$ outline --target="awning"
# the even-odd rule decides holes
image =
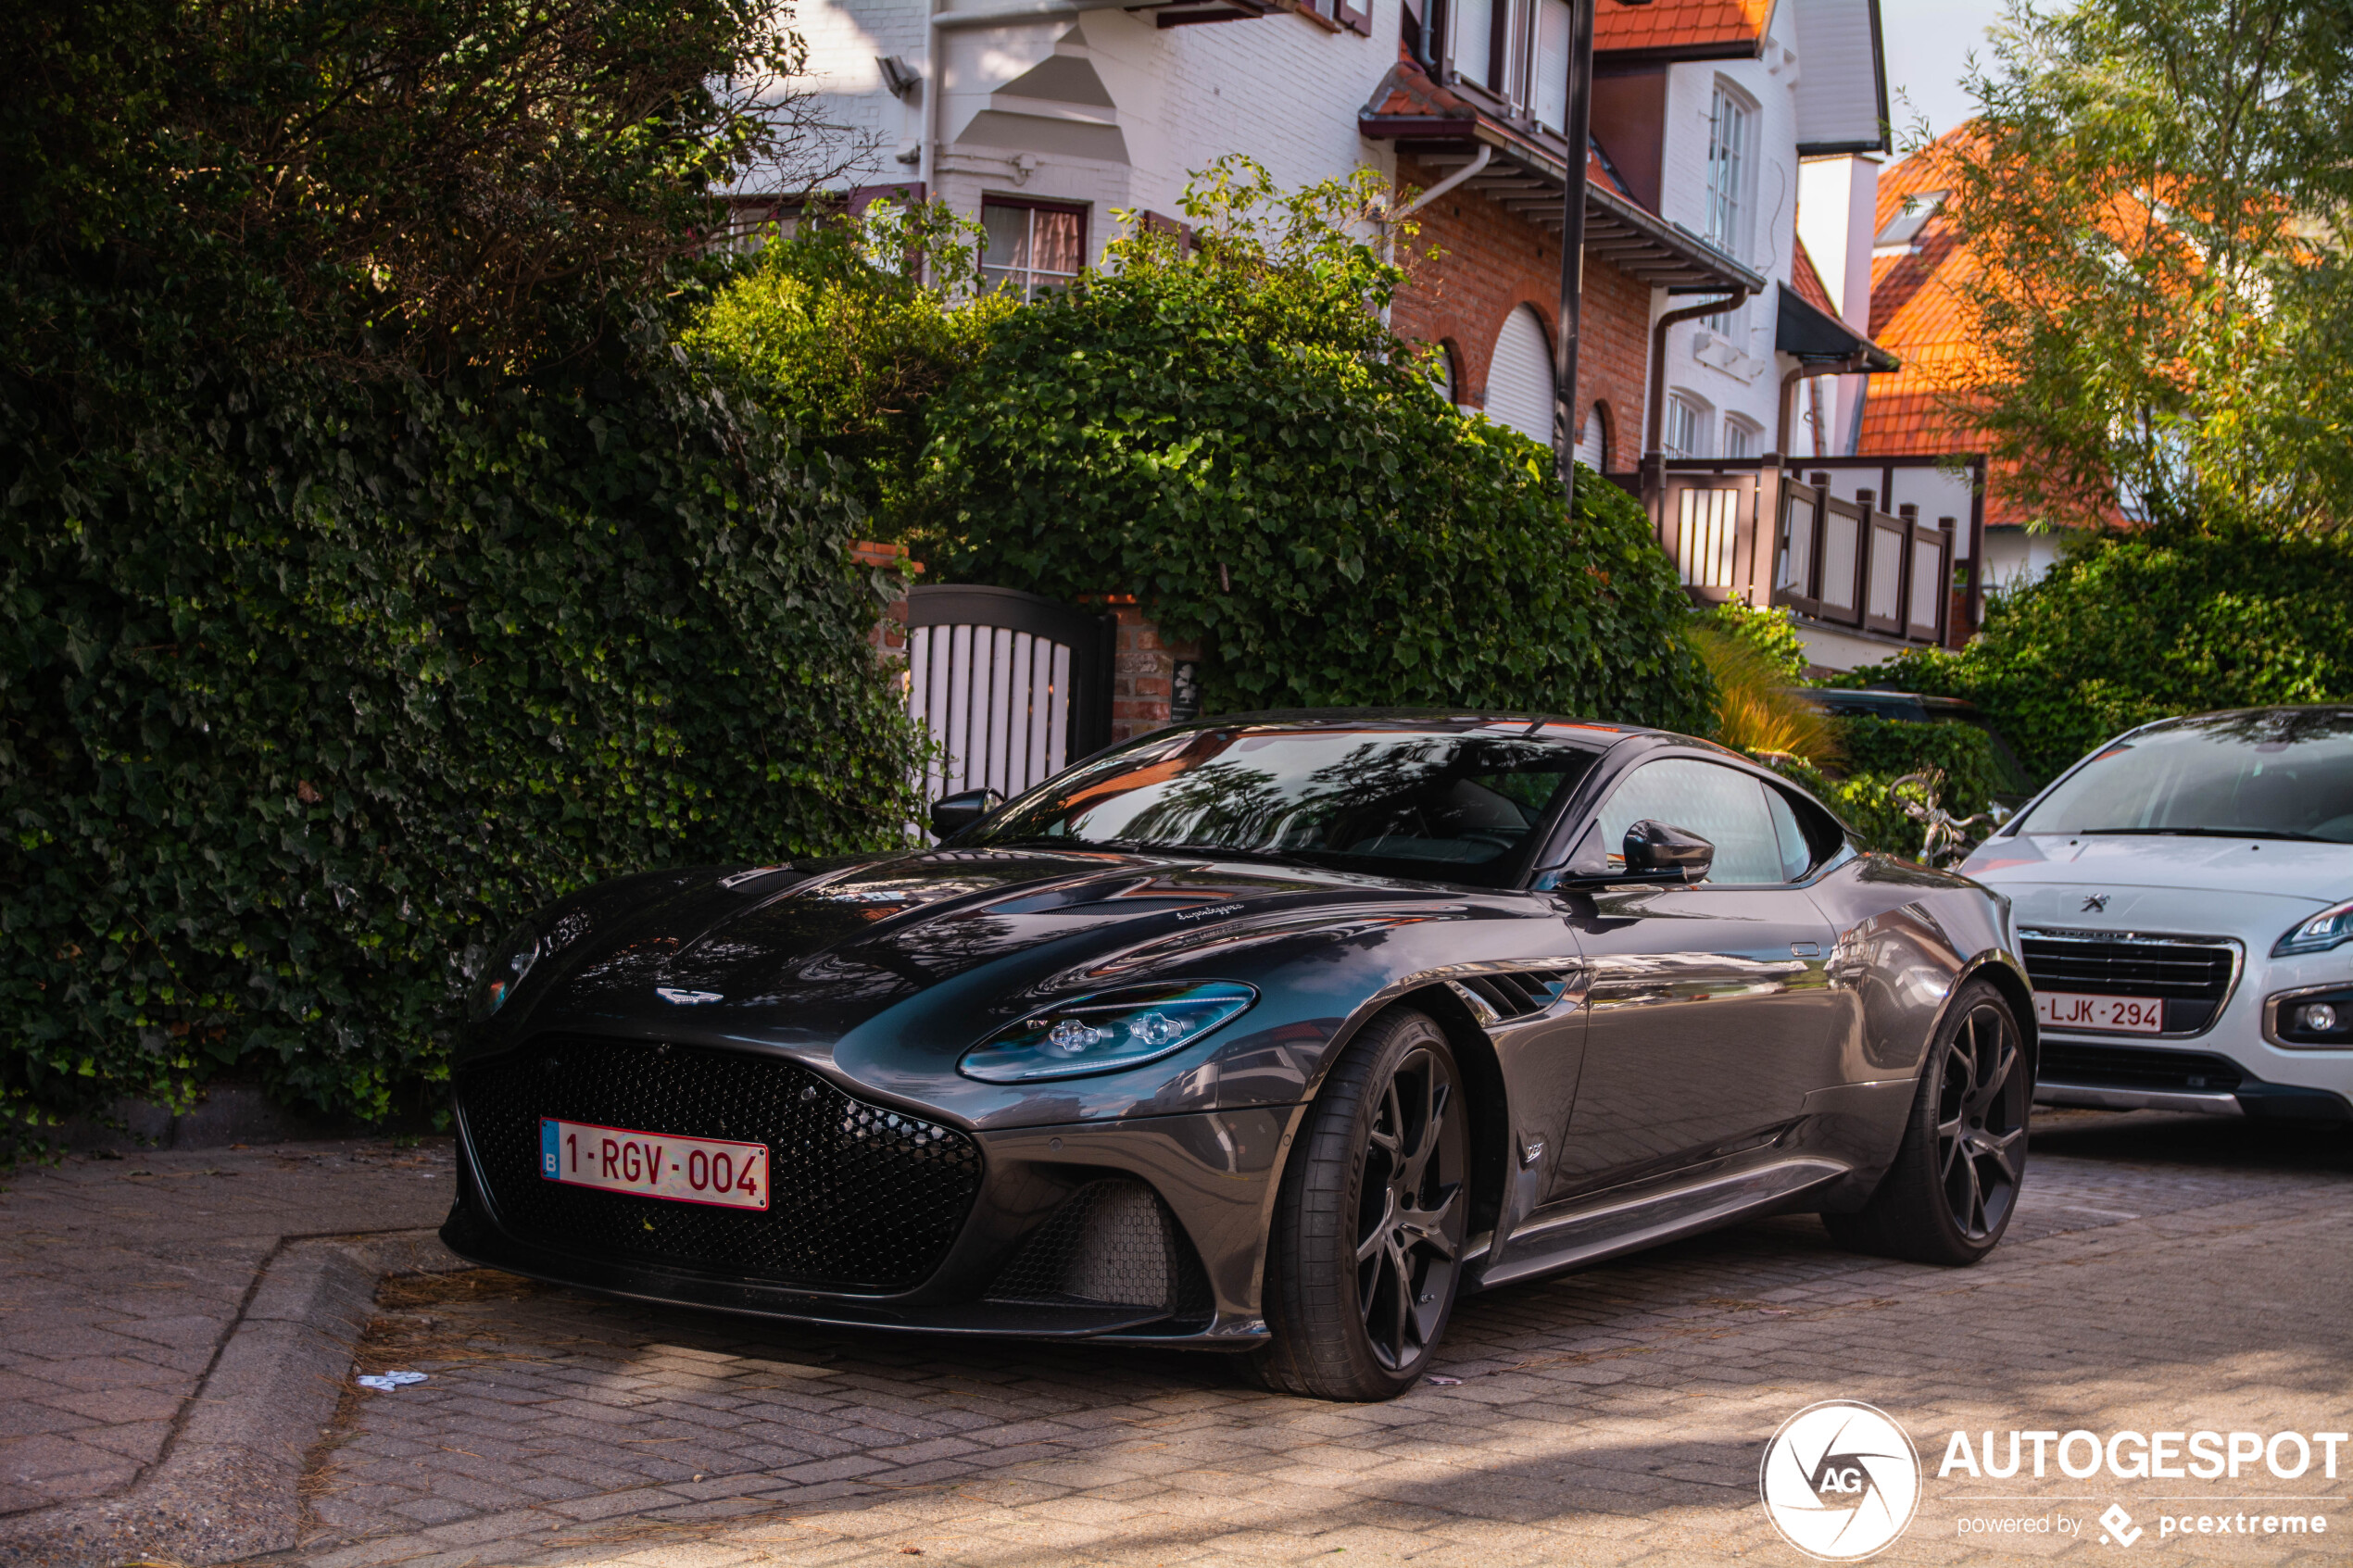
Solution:
[[[1810,364],[1839,364],[1856,373],[1890,372],[1900,369],[1896,358],[1841,320],[1819,309],[1786,284],[1780,284],[1776,349]]]

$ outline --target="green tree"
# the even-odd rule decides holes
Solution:
[[[1982,110],[1966,132],[1939,144],[1954,214],[1975,264],[1958,289],[1975,320],[1976,350],[1952,382],[1957,408],[1986,433],[2009,495],[2053,525],[2102,525],[2128,519],[2167,528],[2332,531],[2353,520],[2353,270],[2346,249],[2353,191],[2353,5],[2336,0],[2103,0],[2042,10],[2014,0],[1989,60],[1967,80]]]
[[[1065,599],[1134,592],[1174,636],[1201,638],[1213,654],[1202,683],[1213,709],[1391,702],[1526,707],[1704,729],[1709,722],[1708,683],[1689,641],[1687,602],[1640,508],[1623,493],[1590,475],[1567,518],[1549,449],[1504,428],[1459,416],[1435,390],[1424,358],[1388,331],[1380,313],[1401,275],[1375,239],[1380,189],[1369,177],[1278,195],[1257,166],[1235,158],[1214,168],[1186,196],[1193,241],[1138,229],[1112,245],[1112,269],[1005,318],[978,358],[932,400],[913,531],[919,552],[944,578],[1018,585]]]

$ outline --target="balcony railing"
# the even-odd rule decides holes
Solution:
[[[1751,604],[1784,606],[1826,629],[1916,645],[1957,646],[1974,631],[1978,616],[1982,466],[1973,458],[1960,470],[1937,459],[1847,458],[1784,461],[1771,456],[1752,459],[1647,460],[1632,487],[1646,505],[1658,538],[1695,603],[1738,598]],[[1959,504],[1954,513],[1923,520],[1917,502],[1898,502],[1894,512],[1881,508],[1885,496],[1912,488],[1934,503]]]

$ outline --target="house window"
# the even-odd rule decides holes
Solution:
[[[1737,257],[1745,250],[1745,181],[1753,139],[1754,111],[1719,83],[1715,90],[1711,116],[1705,240],[1720,252]]]
[[[1761,436],[1761,427],[1739,416],[1728,416],[1724,423],[1722,455],[1726,458],[1748,458],[1756,456]]]
[[[981,216],[986,237],[981,273],[987,285],[1013,292],[1025,301],[1068,285],[1083,268],[1086,252],[1086,209],[1081,207],[985,197]]]
[[[1465,80],[1483,87],[1494,87],[1494,37],[1498,13],[1495,0],[1452,0],[1449,9],[1453,17],[1452,54],[1453,69]]]
[[[1673,394],[1667,402],[1661,449],[1665,456],[1679,458],[1700,458],[1707,455],[1705,451],[1708,410],[1704,405],[1680,394]]]
[[[1567,0],[1538,0],[1538,29],[1533,78],[1529,95],[1538,123],[1557,133],[1565,132],[1567,120],[1568,64],[1571,41],[1571,9]]]

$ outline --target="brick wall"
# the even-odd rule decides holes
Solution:
[[[1396,295],[1391,324],[1402,336],[1445,345],[1454,363],[1458,402],[1483,408],[1491,354],[1509,311],[1522,305],[1533,307],[1550,340],[1558,307],[1561,246],[1557,237],[1480,196],[1459,191],[1441,197],[1416,216],[1423,226],[1416,245],[1442,254],[1417,266],[1414,282]],[[1651,290],[1607,264],[1589,261],[1586,272],[1576,413],[1580,423],[1597,402],[1603,405],[1605,467],[1614,471],[1631,470],[1639,458],[1646,386]],[[1400,185],[1427,189],[1445,174],[1401,158]]]
[[[1177,665],[1200,660],[1199,644],[1164,640],[1157,625],[1145,619],[1132,596],[1119,596],[1106,602],[1119,622],[1113,681],[1111,738],[1115,745],[1171,723]]]

